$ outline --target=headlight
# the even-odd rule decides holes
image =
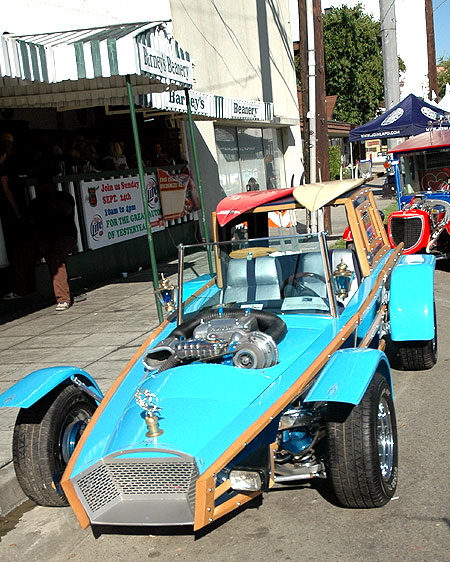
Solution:
[[[239,491],[256,491],[260,490],[262,486],[262,482],[261,477],[259,473],[255,471],[232,470],[229,477],[232,489]]]

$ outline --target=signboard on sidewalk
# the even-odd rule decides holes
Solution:
[[[81,182],[81,192],[88,244],[90,249],[95,249],[138,237],[146,234],[145,217],[138,175],[124,178],[112,178],[104,180]],[[165,228],[161,207],[157,180],[155,174],[145,174],[145,180],[149,213],[152,232],[160,231]]]

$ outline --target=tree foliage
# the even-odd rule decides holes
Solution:
[[[437,64],[437,69],[438,97],[441,98],[445,95],[446,84],[449,83],[450,85],[450,60],[446,60],[440,57]]]
[[[356,124],[361,124],[375,118],[378,110],[384,99],[383,61],[380,23],[374,20],[371,16],[364,13],[360,3],[353,8],[343,6],[327,10],[323,17],[323,33],[327,95],[338,95],[334,115],[335,119]]]

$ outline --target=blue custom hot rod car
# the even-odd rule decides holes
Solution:
[[[0,407],[20,407],[14,433],[13,452],[17,477],[26,494],[40,505],[61,506],[70,503],[81,525],[189,525],[198,530],[273,487],[315,478],[329,478],[339,503],[350,508],[382,507],[395,493],[398,476],[398,448],[390,363],[384,349],[393,349],[406,369],[428,369],[436,362],[436,337],[433,288],[435,258],[431,255],[403,256],[401,246],[391,250],[370,189],[356,179],[267,192],[242,194],[224,199],[213,216],[214,242],[206,246],[217,273],[184,281],[183,263],[186,252],[199,251],[199,247],[179,246],[178,308],[174,297],[175,287],[166,279],[160,290],[169,317],[152,333],[103,398],[96,383],[86,371],[73,367],[55,367],[34,372],[0,396]],[[325,233],[281,235],[268,227],[267,213],[306,207],[312,211],[325,204],[345,206],[356,250],[333,248]]]

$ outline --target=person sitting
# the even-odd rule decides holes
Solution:
[[[108,145],[108,151],[107,155],[103,158],[102,163],[102,167],[103,171],[112,170],[124,170],[129,169],[126,157],[123,152],[123,142],[109,142]]]
[[[154,146],[154,150],[152,158],[152,166],[156,167],[161,166],[174,165],[174,160],[167,155],[168,154],[163,153],[161,144],[157,143]]]

